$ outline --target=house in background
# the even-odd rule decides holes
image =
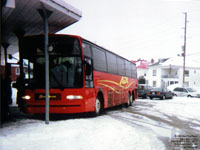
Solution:
[[[158,62],[148,65],[148,67],[144,68],[139,67],[139,64],[137,70],[138,76],[139,79],[142,75],[145,79],[147,84],[153,87],[167,87],[170,85],[176,84],[183,85],[183,58],[181,57],[172,57],[174,58],[160,59]],[[187,86],[195,88],[200,88],[200,64],[195,62],[188,57],[186,60],[185,75],[185,81],[184,85]]]
[[[146,75],[147,77],[149,63],[145,60],[137,60],[139,61],[135,62],[136,63],[137,71],[137,76],[138,80],[144,80],[146,84],[148,84],[148,80],[146,80]]]

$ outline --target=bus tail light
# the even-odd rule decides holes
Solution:
[[[66,96],[66,99],[73,100],[78,100],[83,99],[83,97],[79,95],[70,95]]]

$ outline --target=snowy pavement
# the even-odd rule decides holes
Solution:
[[[193,146],[193,149],[200,149],[200,99],[198,98],[174,97],[174,99],[164,100],[159,100],[139,99],[135,102],[133,106],[127,109],[117,110],[118,111],[109,112],[108,114],[113,117],[142,131],[144,136],[148,136],[150,139],[152,135],[157,137],[165,145],[165,149],[173,149],[174,143],[172,142],[175,136],[184,136],[188,137],[192,135],[194,136],[198,143]],[[184,145],[179,145],[178,150]],[[192,143],[187,143],[190,144]]]
[[[188,98],[176,97],[172,100],[160,100],[138,99],[131,107],[127,108],[107,110],[104,115],[94,118],[87,118],[83,117],[81,118],[75,117],[74,119],[70,118],[66,118],[50,121],[50,125],[46,125],[42,120],[34,118],[28,117],[25,115],[18,117],[15,121],[4,124],[0,131],[0,150],[56,150],[111,150],[109,149],[118,150],[159,150],[180,148],[187,145],[191,149],[196,150],[200,149],[200,99],[194,98]]]

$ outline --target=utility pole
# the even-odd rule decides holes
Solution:
[[[183,55],[183,85],[182,83],[183,87],[185,83],[185,69],[186,55],[186,41],[187,27],[187,12],[184,13],[185,17],[185,22],[184,35],[184,47],[183,52],[184,50]]]

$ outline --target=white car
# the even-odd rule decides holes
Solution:
[[[195,89],[187,87],[177,87],[173,90],[174,96],[180,96],[195,97],[200,98],[200,93],[195,90]]]

